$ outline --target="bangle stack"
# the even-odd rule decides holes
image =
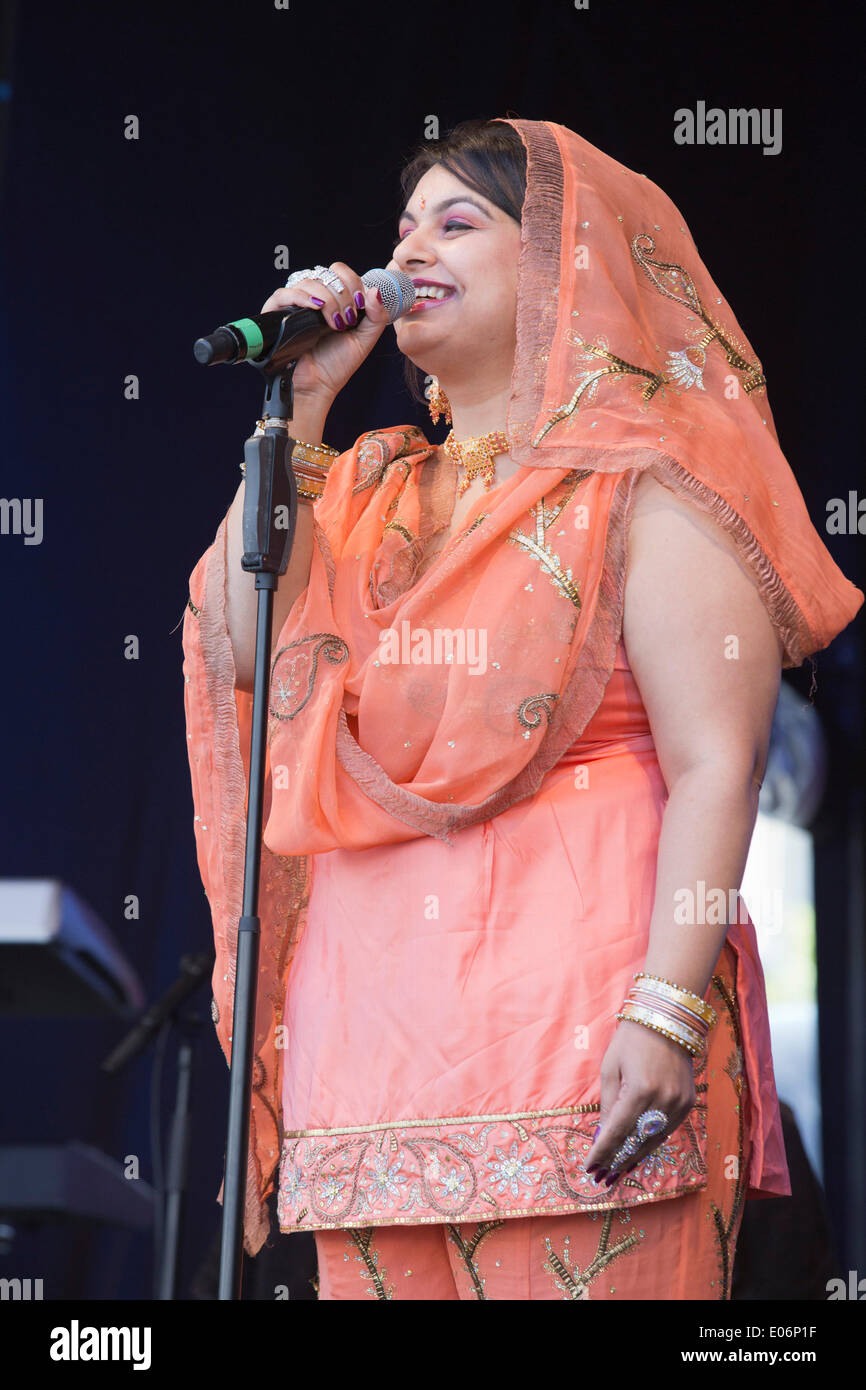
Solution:
[[[309,444],[296,439],[292,457],[292,466],[298,485],[298,496],[310,500],[315,500],[322,496],[328,472],[335,458],[339,456],[339,450],[323,444]]]
[[[315,501],[322,496],[329,469],[341,451],[323,444],[312,444],[299,440],[294,440],[294,447],[292,455],[292,467],[298,486],[298,496],[303,499]],[[263,432],[265,422],[260,420],[257,424],[257,429]],[[240,465],[241,472],[245,475],[246,466],[243,460]]]
[[[642,972],[633,976],[636,983],[630,989],[617,1019],[633,1021],[660,1033],[681,1046],[694,1058],[703,1050],[708,1032],[716,1020],[716,1013],[710,1005],[692,992],[664,978]]]

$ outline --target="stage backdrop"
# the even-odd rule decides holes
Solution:
[[[193,363],[192,341],[225,320],[255,311],[285,277],[276,248],[288,247],[290,268],[342,258],[360,270],[388,261],[399,203],[398,170],[412,144],[467,117],[513,114],[559,121],[664,188],[683,211],[716,281],[725,288],[767,371],[778,432],[819,530],[830,498],[856,487],[861,411],[860,243],[849,131],[856,126],[854,52],[832,13],[775,4],[713,13],[702,29],[694,6],[677,0],[655,11],[635,0],[578,7],[568,0],[412,6],[287,3],[131,5],[88,1],[20,6],[3,95],[7,115],[2,214],[2,495],[43,500],[40,543],[1,535],[4,770],[0,874],[60,877],[102,915],[139,970],[152,999],[173,979],[180,954],[208,947],[209,917],[196,866],[183,716],[180,627],[190,570],[210,542],[239,482],[238,463],[260,406],[259,379],[246,367],[205,370]],[[862,684],[861,617],[818,662],[817,702],[830,741],[831,787],[816,833],[817,930],[822,988],[834,1005],[822,1011],[823,1107],[833,1137],[824,1171],[843,1267],[866,1267],[851,1144],[863,1146],[862,1111],[844,1085],[853,1055],[863,1056],[863,1006],[845,992],[859,944],[852,845]],[[120,1159],[137,1154],[150,1181],[149,1056],[118,1083],[102,1079],[97,1064],[120,1034],[115,1024],[0,1021],[0,1142],[81,1139]],[[21,1239],[2,1273],[44,1278],[45,1297],[148,1297],[151,1253],[145,1236],[50,1227]],[[185,1293],[217,1230],[228,1074],[210,1024],[206,989],[195,1085],[190,1198],[182,1264]],[[423,422],[406,393],[391,333],[335,405],[326,438],[342,448],[375,425]],[[675,111],[701,105],[781,112],[781,146],[676,144]],[[861,536],[827,538],[843,571],[863,588]],[[785,677],[806,693],[809,667]],[[139,918],[127,921],[123,903],[136,894]],[[171,1050],[163,1090],[174,1093]],[[839,1136],[847,1106],[848,1148]]]

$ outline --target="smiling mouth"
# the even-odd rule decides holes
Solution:
[[[435,292],[431,292],[421,295],[416,286],[416,298],[409,315],[415,314],[421,310],[428,310],[438,307],[454,298],[456,292],[446,287],[436,287]],[[444,293],[439,294],[444,289]]]

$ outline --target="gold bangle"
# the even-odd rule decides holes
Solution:
[[[632,1021],[657,1032],[680,1045],[693,1057],[698,1056],[703,1048],[703,1040],[683,1025],[679,1025],[661,1015],[649,1010],[640,1009],[635,1005],[626,1004],[616,1016],[618,1020]],[[662,1017],[665,1022],[658,1022]]]
[[[654,1025],[685,1046],[696,1055],[702,1050],[705,1044],[704,1037],[681,1022],[673,1019],[659,1011],[638,1006],[627,1002],[623,1007],[623,1011],[628,1018]]]
[[[316,467],[324,472],[330,468],[338,455],[336,450],[319,450],[314,446],[308,445],[300,441],[295,441],[292,457],[293,462],[302,462]]]
[[[626,997],[627,1002],[652,1009],[657,1009],[673,1018],[677,1018],[704,1037],[709,1030],[709,1025],[704,1018],[685,1005],[668,997],[643,988],[639,986],[631,986]]]
[[[702,1048],[707,1035],[702,1026],[693,1026],[667,1012],[663,1007],[655,1008],[639,1001],[628,998],[621,1007],[625,1010],[632,1011],[636,1015],[644,1016],[648,1019],[656,1019],[682,1037],[687,1038],[690,1043]]]
[[[298,495],[301,497],[319,499],[323,494],[325,485],[314,480],[296,478]]]
[[[654,1031],[679,1045],[693,1059],[699,1055],[700,1049],[687,1043],[663,1027],[643,1019],[633,1018],[626,1014],[618,1014],[616,1018],[630,1021]]]
[[[341,451],[332,446],[328,446],[323,443],[311,444],[295,438],[295,443],[300,445],[304,448],[328,455],[335,458],[338,457]]]
[[[341,451],[331,446],[328,446],[323,443],[312,444],[295,438],[294,442],[300,445],[305,449],[321,453],[328,456],[334,457],[338,457]],[[274,422],[265,419],[256,421],[257,428],[264,430],[267,425]],[[280,422],[285,425],[289,434],[288,427],[292,421]]]
[[[700,1051],[705,1046],[706,1034],[695,1029],[681,1019],[669,1014],[664,1010],[651,1008],[627,999],[621,1008],[626,1017],[654,1022],[675,1035],[677,1039]]]
[[[299,491],[315,492],[317,496],[322,496],[326,481],[296,473],[294,474]]]
[[[689,1008],[696,1013],[711,1027],[716,1021],[716,1014],[711,1005],[691,991],[667,979],[643,972],[633,975],[635,982],[646,981],[650,982],[642,987],[657,995],[666,997]]]
[[[301,474],[323,480],[327,478],[329,470],[315,463],[293,457],[292,462],[293,469],[297,474]]]
[[[293,459],[293,471],[297,480],[302,482],[310,489],[319,485],[322,491],[313,493],[299,488],[299,496],[321,496],[327,477],[325,470],[314,470],[307,466],[295,466]],[[245,478],[246,470],[246,463],[244,459],[239,465],[240,470]]]
[[[300,440],[294,440],[294,447],[292,453],[292,463],[306,464],[318,470],[317,476],[325,477],[328,470],[339,455],[341,451],[333,447],[322,444],[313,444]],[[257,420],[256,425],[257,430],[263,433],[265,426],[270,422],[263,420]],[[241,471],[245,474],[245,466],[241,464]],[[286,424],[291,422],[281,422]]]

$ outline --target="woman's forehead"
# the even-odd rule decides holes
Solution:
[[[418,213],[430,210],[433,204],[446,199],[465,198],[470,200],[493,216],[493,209],[488,200],[441,165],[435,165],[426,171],[416,185],[401,214],[417,219]]]

